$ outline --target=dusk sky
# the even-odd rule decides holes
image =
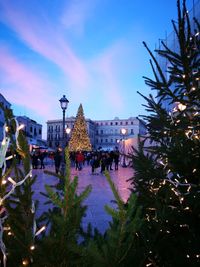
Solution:
[[[11,103],[15,115],[26,115],[43,125],[43,137],[46,138],[46,120],[61,119],[62,115],[59,100],[64,93],[70,102],[67,111],[66,116],[75,116],[80,103],[83,104],[85,116],[92,119],[112,119],[117,116],[122,119],[146,113],[142,107],[143,99],[136,93],[139,91],[147,96],[151,91],[145,84],[142,76],[152,76],[149,64],[149,56],[141,41],[146,42],[152,50],[158,45],[158,39],[163,38],[172,31],[171,19],[177,19],[176,0],[47,0],[0,0],[0,93]],[[187,8],[191,9],[193,0],[187,0]]]

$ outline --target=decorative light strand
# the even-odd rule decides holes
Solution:
[[[6,170],[6,161],[12,158],[12,156],[6,157],[6,154],[9,147],[10,141],[10,137],[7,136],[8,131],[9,129],[5,122],[3,129],[3,140],[1,144],[0,151],[0,168],[2,168],[2,184],[6,184],[6,180],[3,178],[5,174]],[[4,207],[3,206],[3,202],[14,192],[16,187],[21,185],[30,177],[32,177],[32,165],[30,169],[30,170],[23,180],[16,182],[10,177],[7,179],[11,184],[12,185],[10,191],[9,191],[2,197],[0,197],[0,206]],[[6,267],[7,256],[6,255],[6,247],[3,241],[3,234],[5,229],[4,229],[3,225],[7,217],[7,215],[6,215],[2,217],[1,216],[3,212],[1,212],[0,215],[0,248],[3,255],[3,266]],[[21,149],[18,141],[19,131],[23,128],[23,124],[19,126],[18,122],[16,118],[13,118],[9,121],[15,120],[16,126],[15,137],[16,145],[17,149]]]

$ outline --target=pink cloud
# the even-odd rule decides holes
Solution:
[[[69,45],[64,38],[64,35],[60,28],[55,28],[43,14],[35,14],[28,12],[26,12],[21,9],[14,2],[6,1],[1,2],[1,6],[3,13],[3,22],[9,25],[19,36],[30,48],[43,56],[58,66],[70,80],[78,86],[76,87],[86,88],[88,80],[88,74],[83,62],[78,58],[72,50]]]
[[[97,2],[97,0],[83,0],[85,1],[79,0],[73,0],[75,1],[67,2],[67,3],[61,18],[61,22],[64,26],[67,29],[82,35],[84,32],[84,27],[87,20],[93,13],[93,10]]]
[[[32,71],[26,66],[22,64],[15,58],[10,54],[6,48],[0,46],[0,69],[2,74],[2,80],[3,88],[0,89],[2,93],[11,103],[26,107],[27,109],[31,109],[34,113],[46,119],[54,115],[52,108],[54,105],[55,100],[51,91],[53,89],[51,85],[42,78],[40,74]],[[46,90],[48,88],[50,94],[46,94]]]

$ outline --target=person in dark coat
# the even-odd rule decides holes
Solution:
[[[44,152],[40,152],[39,156],[40,164],[40,169],[45,169],[44,161],[45,155],[45,153]]]
[[[116,150],[114,152],[114,158],[115,170],[118,170],[119,160],[120,153],[119,152],[118,148],[116,148]]]
[[[57,151],[56,151],[54,156],[55,168],[56,174],[58,174],[60,169],[60,166],[62,158],[60,151],[57,149]]]
[[[38,165],[38,156],[35,151],[32,156],[32,163],[33,169],[37,169]]]

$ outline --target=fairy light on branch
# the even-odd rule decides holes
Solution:
[[[12,158],[13,156],[6,157],[6,154],[9,147],[10,141],[10,137],[6,135],[9,133],[9,129],[10,129],[6,123],[5,122],[3,129],[3,138],[0,149],[0,167],[2,170],[2,185],[5,185],[8,181],[11,183],[11,187],[9,191],[7,191],[5,195],[0,197],[0,206],[4,207],[3,206],[4,202],[15,190],[15,188],[21,185],[30,177],[32,177],[32,168],[30,168],[30,170],[25,177],[25,178],[18,182],[14,181],[13,177],[8,177],[6,182],[6,180],[4,176],[6,171],[6,161]],[[0,214],[0,247],[3,257],[3,266],[6,267],[7,256],[6,255],[6,247],[3,241],[3,234],[5,229],[4,229],[3,225],[4,223],[7,218],[7,214],[3,216],[2,207]],[[18,122],[15,117],[9,120],[10,123],[13,119],[15,121],[16,125],[15,137],[16,145],[17,149],[21,149],[20,148],[18,141],[19,131],[25,126],[23,125],[19,126]],[[9,230],[8,235],[12,235],[12,234],[11,230],[10,232]],[[26,265],[24,260],[21,264]]]

